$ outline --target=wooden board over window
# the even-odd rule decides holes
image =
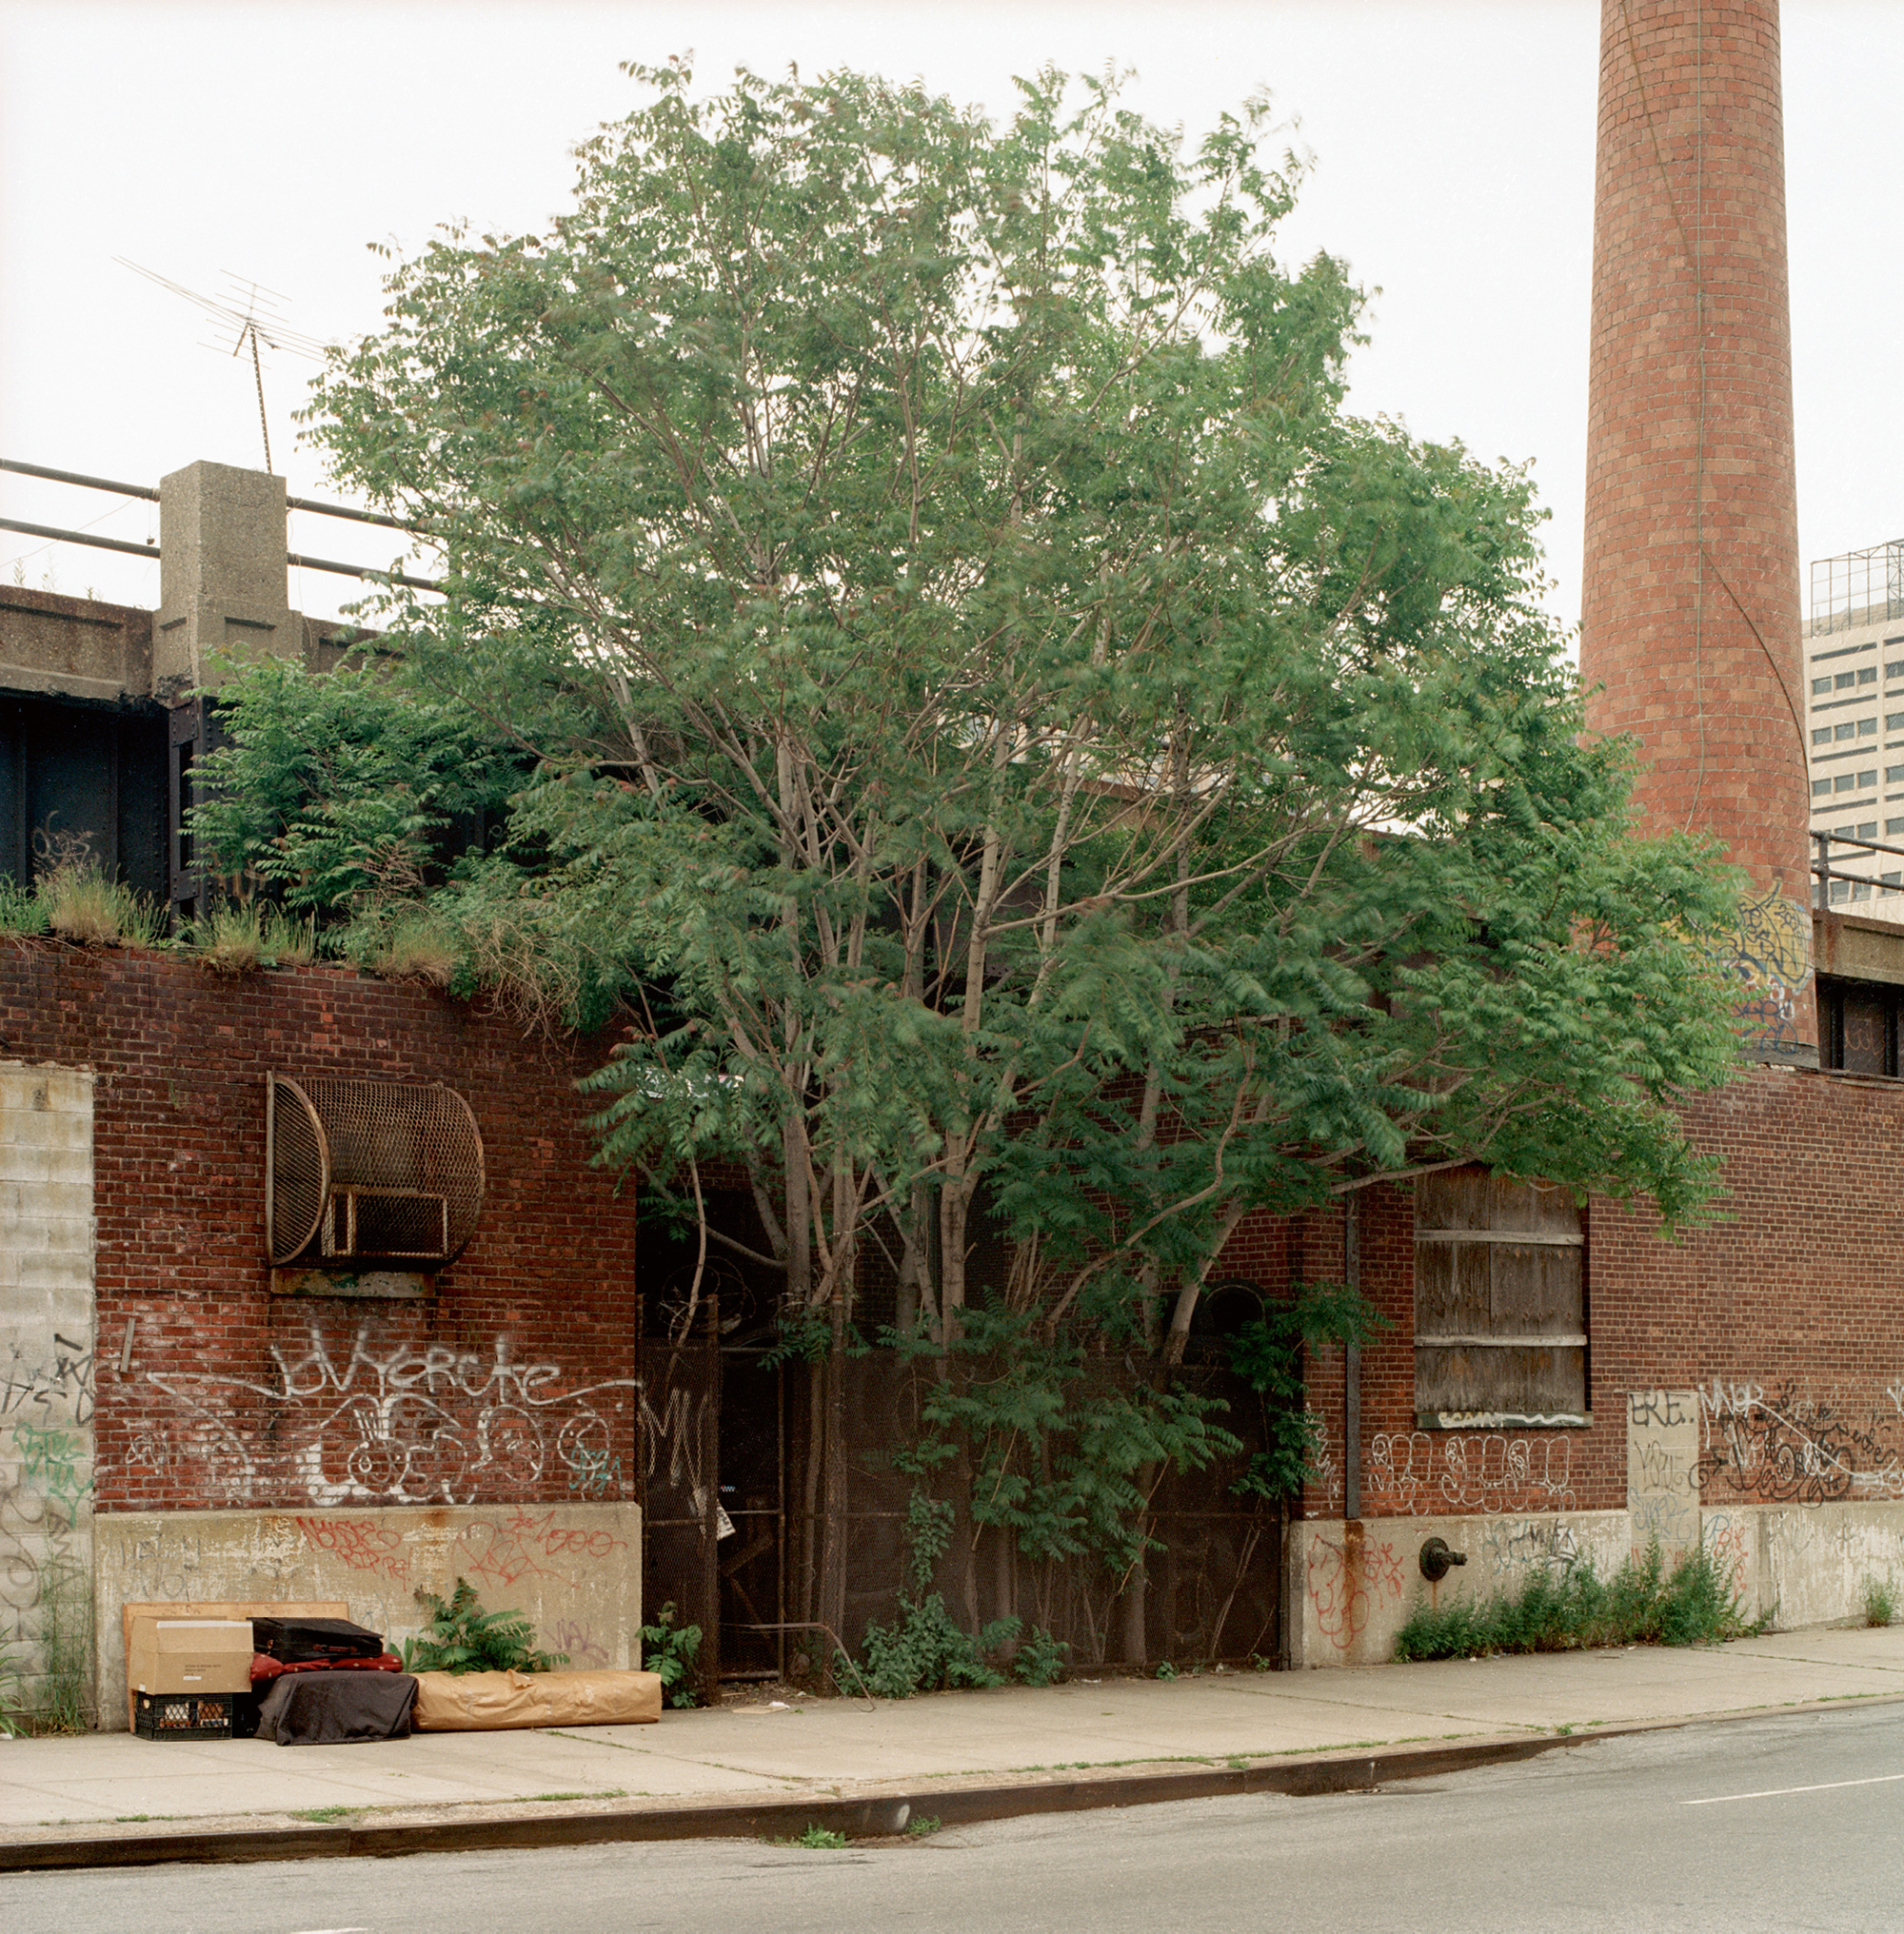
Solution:
[[[1416,1192],[1416,1408],[1422,1426],[1503,1422],[1585,1422],[1587,1408],[1582,1214],[1569,1191],[1468,1168],[1420,1177]]]

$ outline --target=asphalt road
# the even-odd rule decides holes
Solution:
[[[1304,1799],[1271,1796],[1035,1818],[835,1852],[724,1841],[222,1866],[177,1866],[0,1877],[0,1927],[13,1934],[523,1934],[691,1930],[696,1934],[842,1934],[842,1930],[1022,1930],[1022,1934],[1259,1934],[1281,1928],[1377,1934],[1497,1934],[1507,1928],[1593,1932],[1904,1929],[1904,1706],[1692,1727],[1589,1745],[1520,1764],[1359,1794]]]

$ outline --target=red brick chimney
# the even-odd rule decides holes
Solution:
[[[1639,740],[1638,819],[1648,832],[1680,828],[1716,833],[1752,881],[1740,932],[1726,957],[1741,977],[1749,1053],[1758,1060],[1816,1063],[1817,1040],[1811,972],[1811,894],[1792,404],[1777,0],[1602,0],[1581,654],[1591,726]]]

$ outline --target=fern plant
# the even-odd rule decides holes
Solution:
[[[413,1595],[432,1614],[424,1633],[404,1643],[403,1659],[406,1671],[444,1671],[455,1674],[491,1670],[547,1671],[568,1663],[567,1653],[543,1651],[533,1645],[534,1633],[527,1620],[516,1609],[483,1611],[475,1590],[459,1575],[448,1601],[421,1588]]]

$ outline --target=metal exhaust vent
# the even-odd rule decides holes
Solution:
[[[448,1088],[317,1076],[292,1077],[268,1076],[267,1243],[274,1267],[372,1263],[437,1270],[456,1259],[473,1234],[485,1187],[484,1151],[473,1115],[464,1097]]]

